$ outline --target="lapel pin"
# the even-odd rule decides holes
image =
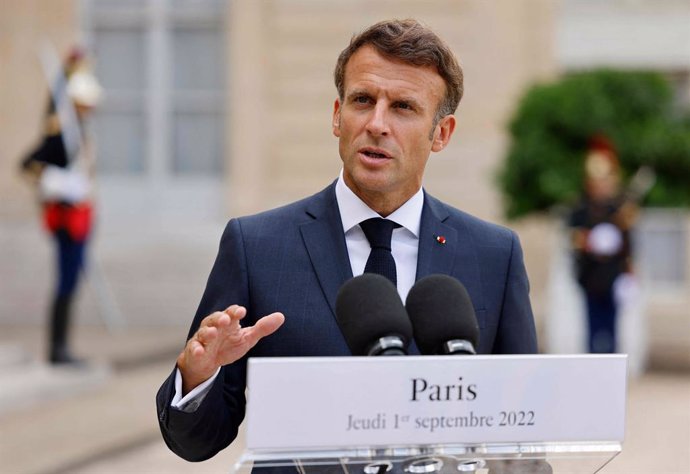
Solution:
[[[446,243],[446,238],[443,236],[442,236],[438,235],[440,236],[435,236],[435,240],[442,245]]]

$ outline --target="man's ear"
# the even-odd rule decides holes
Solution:
[[[332,128],[334,136],[340,137],[340,100],[336,99],[334,103],[334,108],[332,120]]]
[[[443,149],[447,146],[455,129],[456,123],[456,118],[452,113],[443,117],[436,126],[433,137],[433,141],[431,150],[435,152],[441,151]]]

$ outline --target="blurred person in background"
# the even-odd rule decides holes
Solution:
[[[56,247],[56,281],[49,312],[48,359],[51,364],[78,364],[82,361],[73,357],[69,344],[69,335],[72,307],[85,257],[85,249],[91,233],[93,216],[91,175],[93,171],[94,152],[86,132],[85,122],[90,113],[101,99],[102,89],[92,73],[83,50],[75,46],[69,53],[61,71],[49,72],[52,90],[43,126],[43,135],[38,145],[21,163],[23,174],[35,187],[42,212],[43,224],[53,239]]]
[[[583,291],[586,302],[588,334],[588,349],[590,353],[614,353],[617,349],[617,316],[621,301],[634,282],[632,275],[631,231],[637,216],[637,205],[621,191],[621,169],[614,149],[609,140],[602,136],[593,137],[585,159],[584,194],[570,215],[576,278]]]

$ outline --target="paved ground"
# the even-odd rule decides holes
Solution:
[[[26,373],[22,399],[16,396],[8,398],[7,382],[13,378],[6,365],[0,371],[0,399],[4,409],[0,413],[0,472],[23,474],[74,473],[84,474],[135,473],[227,473],[242,449],[242,440],[210,461],[198,464],[187,463],[168,451],[158,433],[154,404],[155,390],[170,371],[185,331],[184,327],[144,328],[112,334],[99,327],[79,327],[76,336],[79,352],[94,362],[92,368],[84,370],[52,369],[38,360],[40,343],[39,328],[28,325],[8,325],[3,328],[0,347],[11,348],[13,354],[24,353],[10,362],[13,368],[23,367]],[[623,452],[602,472],[610,474],[647,473],[690,474],[690,373],[651,373],[629,382],[626,436]]]
[[[213,257],[222,226],[210,225],[201,233],[170,225],[157,233],[144,225],[135,236],[117,229],[103,229],[110,239],[100,244],[98,258],[105,284],[85,288],[80,297],[75,349],[92,363],[85,370],[52,369],[41,362],[44,349],[42,320],[50,279],[44,265],[51,252],[34,226],[23,224],[11,226],[0,222],[0,289],[0,474],[101,473],[227,473],[241,450],[241,442],[205,463],[190,464],[175,457],[162,443],[156,422],[154,396],[158,386],[171,369],[184,337]],[[690,474],[690,373],[650,373],[629,383],[626,440],[623,453],[601,472],[612,474],[647,473]],[[112,330],[106,330],[105,321],[111,321]],[[114,305],[104,304],[112,297]]]
[[[632,383],[629,392],[626,439],[623,452],[601,471],[606,474],[647,474],[651,473],[668,474],[690,474],[690,378],[669,374],[649,374]],[[212,473],[227,472],[226,468],[232,464],[239,451],[235,446],[206,463],[191,465],[172,457],[161,441],[154,441],[123,454],[90,464],[75,472],[82,474],[103,474],[128,472],[167,473]]]

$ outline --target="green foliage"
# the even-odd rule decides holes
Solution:
[[[583,162],[591,137],[598,134],[606,135],[614,144],[625,176],[629,177],[642,165],[652,166],[657,174],[657,182],[646,199],[646,204],[657,206],[690,206],[690,116],[680,117],[674,113],[670,86],[661,75],[651,72],[629,72],[609,70],[598,70],[568,75],[557,83],[534,86],[524,95],[510,124],[512,143],[498,179],[504,199],[507,218],[513,218],[548,209],[555,205],[572,203],[581,192],[583,177]]]

